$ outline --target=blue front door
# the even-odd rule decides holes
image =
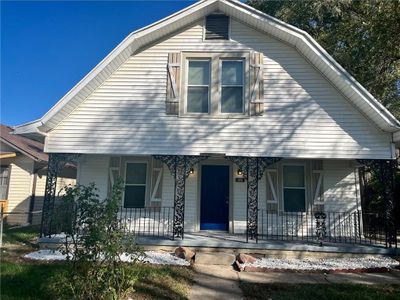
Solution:
[[[228,230],[229,212],[229,166],[213,165],[202,165],[201,184],[201,201],[200,224],[200,230]]]

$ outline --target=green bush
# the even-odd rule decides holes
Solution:
[[[121,299],[133,291],[133,286],[139,277],[138,268],[129,268],[122,258],[126,256],[134,263],[143,254],[135,243],[134,236],[127,231],[124,223],[119,221],[118,214],[119,206],[122,196],[123,181],[119,178],[113,188],[111,196],[105,200],[100,200],[97,189],[93,183],[87,186],[79,185],[73,187],[69,186],[65,188],[65,195],[61,197],[62,207],[67,215],[60,218],[65,222],[63,227],[68,234],[66,240],[64,252],[67,256],[67,271],[55,278],[51,287],[56,297],[63,299]]]

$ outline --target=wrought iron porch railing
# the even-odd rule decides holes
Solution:
[[[121,207],[118,216],[120,221],[124,223],[126,230],[138,236],[172,237],[173,225],[173,217],[174,211],[173,207],[161,207],[139,208],[125,208]]]
[[[117,215],[119,222],[124,225],[123,228],[126,233],[131,233],[137,236],[144,236],[165,237],[172,238],[173,216],[174,211],[173,207],[159,207],[137,208],[128,208],[120,207]],[[51,230],[49,236],[55,234],[66,233],[70,232],[76,214],[76,210],[70,207],[60,206],[55,206],[51,215],[50,230]],[[85,229],[81,228],[79,231]]]
[[[259,210],[258,219],[258,236],[260,240],[275,240],[314,241],[318,241],[333,243],[346,243],[355,244],[386,245],[386,220],[383,215],[368,213],[363,213],[359,211],[349,212],[325,212],[324,229],[324,233],[322,237],[318,236],[315,212],[280,212],[263,210]]]

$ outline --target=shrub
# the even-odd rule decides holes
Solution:
[[[111,196],[103,201],[99,199],[98,191],[94,184],[86,186],[81,185],[65,187],[65,193],[62,197],[62,207],[69,216],[60,218],[65,221],[64,227],[67,234],[64,252],[67,256],[67,272],[55,278],[52,288],[58,298],[89,299],[118,299],[124,297],[133,290],[133,286],[138,278],[138,268],[129,268],[123,258],[129,258],[134,264],[142,253],[135,243],[134,236],[127,231],[123,222],[120,222],[118,216],[123,183],[119,178],[114,185]]]

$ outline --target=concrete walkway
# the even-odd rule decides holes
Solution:
[[[196,265],[195,268],[196,273],[195,278],[195,283],[188,298],[192,300],[203,299],[242,299],[243,295],[239,285],[240,282],[262,283],[280,283],[303,284],[329,284],[342,283],[365,284],[400,284],[400,270],[395,270],[385,273],[363,273],[359,274],[347,273],[323,274],[315,273],[287,273],[281,272],[268,273],[246,272],[237,272],[231,266],[213,265]]]
[[[196,300],[227,299],[234,300],[243,298],[242,292],[239,286],[239,272],[236,272],[231,266],[215,265],[203,265],[197,264],[194,268],[196,273],[195,276],[195,283],[192,287],[189,297],[190,300]]]

